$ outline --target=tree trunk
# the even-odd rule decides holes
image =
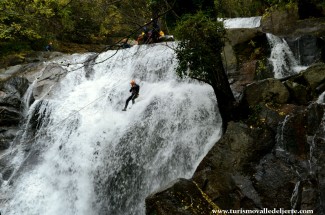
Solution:
[[[228,77],[222,64],[221,62],[219,66],[219,68],[212,73],[211,82],[213,89],[217,99],[219,111],[222,119],[223,124],[222,125],[222,129],[223,133],[226,131],[227,125],[229,121],[234,120],[234,117],[235,113],[234,113],[236,105],[236,101],[232,91],[230,87],[230,84],[228,80]]]

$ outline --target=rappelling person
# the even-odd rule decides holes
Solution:
[[[131,83],[131,90],[130,88],[131,95],[126,101],[125,108],[121,110],[123,111],[126,111],[129,101],[132,100],[132,104],[136,103],[135,102],[134,100],[139,96],[139,92],[140,86],[137,84],[136,84],[135,80],[131,80],[130,85]]]

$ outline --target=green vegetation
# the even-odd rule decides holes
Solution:
[[[267,69],[266,64],[265,66],[266,59],[261,59],[263,60],[257,60],[257,64],[256,68],[257,66],[256,71],[257,75],[259,75],[266,71]]]
[[[178,24],[176,28],[176,36],[180,41],[176,50],[177,57],[179,61],[177,72],[180,77],[186,76],[210,84],[214,90],[218,103],[219,110],[225,127],[229,121],[233,119],[232,117],[235,103],[235,99],[229,84],[227,75],[223,66],[221,52],[224,45],[225,34],[225,30],[222,23],[213,18],[211,18],[206,14],[200,11],[193,15],[184,16],[184,17]],[[222,128],[225,132],[226,127]]]
[[[184,17],[179,23],[176,28],[176,35],[180,42],[176,51],[179,61],[179,65],[177,69],[178,76],[188,76],[195,79],[201,80],[212,85],[212,73],[221,61],[221,56],[216,50],[221,51],[224,45],[225,31],[222,22],[215,21],[207,16],[202,12],[198,12],[197,14],[191,16],[189,15]]]
[[[84,44],[89,43],[95,44],[100,43],[110,44],[130,33],[132,31],[150,20],[150,12],[147,0],[130,1],[82,0],[28,0],[24,1],[16,0],[2,0],[0,3],[0,43],[1,56],[11,51],[30,49],[39,50],[43,50],[48,41],[69,42]]]
[[[249,0],[215,0],[215,3],[217,10],[221,16],[226,17],[242,17],[257,16],[263,14],[266,8],[267,8],[276,1],[258,0],[253,0],[255,1]]]
[[[262,110],[262,104],[259,104],[252,107],[249,107],[250,113],[246,121],[246,123],[252,127],[258,127],[262,125],[266,119],[260,118],[260,114]]]
[[[0,0],[0,56],[13,52],[29,50],[44,50],[44,46],[51,40],[56,44],[68,43],[87,44],[106,44],[111,45],[123,38],[131,35],[131,39],[136,39],[141,32],[141,27],[150,22],[151,18],[159,17],[160,25],[166,34],[173,34],[178,21],[185,15],[192,14],[196,14],[199,10],[203,11],[212,18],[219,17],[242,17],[262,15],[271,8],[282,8],[291,7],[303,3],[313,6],[320,11],[324,11],[325,5],[324,1],[318,0],[232,0],[139,0],[135,1],[125,0],[27,0],[23,1],[17,0]]]
[[[217,22],[217,17],[242,17],[262,15],[274,9],[298,8],[300,19],[324,15],[325,2],[318,0],[204,0],[139,0],[135,1],[125,0],[0,0],[0,63],[7,59],[9,54],[14,53],[13,61],[21,63],[24,59],[22,54],[32,50],[44,50],[45,45],[50,41],[54,42],[54,47],[61,47],[57,51],[66,51],[65,46],[73,47],[74,51],[77,50],[73,44],[77,44],[78,48],[88,44],[92,46],[112,45],[127,37],[135,40],[145,25],[151,25],[151,20],[157,18],[163,31],[167,34],[174,34],[179,43],[176,52],[179,63],[177,70],[178,76],[185,76],[202,81],[211,85],[215,93],[224,126],[231,120],[236,120],[236,112],[237,106],[229,84],[227,75],[223,67],[221,53],[225,39],[225,30],[221,22]],[[257,61],[257,72],[262,73],[267,69],[262,58],[266,49],[259,45],[261,38],[257,38],[244,47],[237,46],[236,49],[245,48],[247,55],[239,57],[244,58],[248,57]]]

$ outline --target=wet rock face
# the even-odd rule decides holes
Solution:
[[[302,111],[299,111],[288,116],[283,122],[279,124],[277,135],[277,142],[271,153],[264,157],[256,167],[256,172],[253,179],[256,191],[260,194],[263,204],[269,207],[279,207],[299,209],[313,209],[315,214],[323,214],[318,212],[324,211],[323,208],[324,197],[320,188],[324,189],[324,184],[320,187],[324,180],[324,161],[322,157],[324,152],[324,137],[324,123],[323,115],[324,117],[325,105],[313,104]],[[276,203],[273,199],[277,199]]]
[[[306,81],[311,89],[312,90],[317,92],[315,93],[321,93],[316,91],[319,91],[319,87],[325,82],[325,64],[323,63],[319,63],[321,64],[317,64],[313,65],[307,69],[307,70],[302,73],[303,77]]]
[[[258,166],[256,166],[256,172],[251,179],[254,185],[254,190],[257,192],[261,199],[261,204],[263,207],[274,208],[280,208],[291,209],[291,204],[290,199],[293,193],[295,186],[295,176],[296,174],[290,167],[287,163],[280,160],[275,157],[271,154],[269,154],[263,158]]]
[[[249,175],[254,173],[254,168],[253,164],[259,161],[266,153],[270,151],[274,144],[274,134],[270,129],[264,128],[251,128],[241,123],[236,123],[230,122],[226,132],[224,135],[203,160],[198,167],[192,179],[197,182],[200,188],[210,196],[213,201],[222,208],[234,209],[240,206],[248,208],[260,206],[261,200],[256,191],[254,190],[252,181]]]
[[[9,148],[9,143],[13,140],[15,136],[15,132],[17,131],[17,127],[22,117],[23,105],[22,99],[29,85],[28,79],[17,77],[13,77],[8,80],[4,82],[0,83],[0,139],[0,150],[3,150]]]
[[[289,94],[288,90],[279,80],[275,79],[266,79],[249,85],[245,88],[244,93],[245,99],[248,105],[249,106],[253,106],[258,104],[261,102],[267,103],[268,102],[275,102],[281,104],[285,103],[287,102],[289,98]]]
[[[306,17],[301,18],[301,12],[297,4],[297,6],[292,5],[292,7],[280,10],[276,10],[272,11],[263,17],[262,21],[261,26],[263,32],[271,33],[275,35],[287,37],[299,37],[305,35],[312,35],[317,36],[324,35],[324,15],[320,16],[312,16],[307,15]]]
[[[257,46],[261,49],[248,49],[248,42],[239,41],[235,48],[231,49],[229,43],[226,49],[227,68],[232,72],[228,74],[234,91],[242,93],[242,101],[250,110],[250,115],[246,122],[230,122],[224,135],[209,152],[206,157],[202,160],[192,178],[203,192],[207,194],[212,201],[223,209],[241,209],[278,208],[303,210],[312,209],[315,214],[325,215],[325,120],[325,105],[314,103],[325,90],[325,63],[309,64],[323,61],[325,51],[323,40],[319,35],[324,35],[324,18],[309,20],[299,20],[297,11],[290,11],[285,14],[272,14],[272,20],[267,20],[262,27],[263,32],[268,32],[284,36],[289,42],[295,53],[300,53],[300,63],[311,66],[300,74],[278,80],[271,78],[251,83],[259,78],[257,70],[264,56],[251,56],[252,50],[262,50],[264,46]],[[165,202],[172,197],[161,195],[159,199],[151,199],[150,205],[157,210],[160,206],[153,201]],[[177,184],[179,193],[189,189],[188,184]],[[169,208],[177,208],[179,203],[169,201]],[[267,76],[260,76],[261,80]],[[196,214],[194,211],[187,214]],[[175,189],[171,186],[168,190]],[[266,48],[263,53],[267,53]]]
[[[256,80],[261,80],[267,78],[273,77],[273,72],[269,69],[267,67],[268,62],[266,56],[269,56],[270,52],[270,49],[268,44],[266,35],[259,30],[241,29],[227,29],[227,35],[231,42],[231,44],[227,42],[223,52],[224,60],[224,66],[226,67],[230,81],[232,84],[232,89],[236,92],[242,92],[244,86]],[[256,34],[252,35],[248,34],[249,30],[255,32],[256,30]],[[241,37],[241,41],[235,40],[234,37]]]
[[[321,123],[322,128],[316,130],[316,134],[312,140],[312,150],[313,148],[312,160],[316,163],[312,165],[313,171],[313,180],[307,181],[309,183],[305,185],[306,190],[302,192],[302,200],[301,205],[310,208],[314,208],[315,201],[314,199],[318,197],[322,204],[318,205],[319,209],[318,211],[324,214],[325,208],[324,202],[325,200],[325,139],[324,141],[325,133],[325,120],[324,117]]]
[[[19,77],[13,77],[9,79],[0,83],[0,154],[4,151],[10,147],[10,143],[13,141],[16,136],[19,129],[19,125],[23,115],[24,107],[23,97],[25,93],[29,86],[29,83],[27,79]],[[1,156],[0,161],[0,185],[2,184],[3,180],[7,180],[11,175],[13,171],[11,167],[6,163],[10,162],[6,156]]]
[[[302,210],[313,210],[315,214],[324,214],[325,186],[325,105],[313,102],[320,94],[319,87],[324,83],[324,64],[318,64],[311,67],[297,76],[282,80],[269,79],[257,82],[246,87],[244,91],[243,98],[252,109],[250,117],[246,122],[230,122],[224,135],[213,147],[199,165],[192,178],[203,192],[207,194],[212,201],[222,209],[241,209],[280,208]],[[298,90],[294,84],[304,88],[306,92],[304,97],[298,97]],[[177,184],[180,193],[189,189],[188,184]],[[160,202],[171,197],[161,196]],[[159,207],[152,202],[149,204],[154,208]],[[310,106],[302,106],[303,101]],[[286,104],[289,100],[292,104]],[[174,207],[179,204],[176,201]],[[197,214],[193,212],[188,214]]]
[[[324,130],[325,122],[323,117],[325,112],[325,106],[315,103],[305,108],[292,108],[292,112],[283,120],[279,116],[277,132],[273,132],[268,126],[267,121],[264,126],[256,127],[249,127],[242,123],[230,122],[225,134],[200,163],[192,179],[196,182],[200,190],[207,194],[214,204],[223,209],[239,209],[278,208],[303,210],[312,209],[317,214],[322,214],[324,207],[325,173],[324,154],[325,150]],[[177,182],[147,198],[146,204],[148,208],[147,214],[200,214],[193,211],[185,213],[179,211],[184,205],[176,195],[190,196],[196,200],[195,187],[191,182]]]
[[[297,9],[293,7],[286,10],[275,10],[263,17],[262,22],[262,29],[264,32],[268,32],[277,35],[284,35],[293,31],[295,23],[296,23],[299,18]]]
[[[41,76],[37,78],[37,83],[33,90],[33,96],[37,99],[42,99],[51,98],[51,89],[57,87],[57,86],[59,82],[66,74],[66,70],[65,70],[60,66],[56,64],[49,64],[45,69],[46,72],[42,73],[42,75]]]
[[[159,191],[151,195],[146,198],[146,215],[168,215],[172,214],[183,215],[188,215],[193,214],[202,215],[213,214],[213,210],[217,210],[219,208],[215,205],[214,205],[210,199],[202,193],[202,192],[193,181],[185,179],[179,179],[172,182],[169,186],[164,188],[161,192]]]
[[[309,68],[302,72],[298,75],[292,77],[285,81],[284,80],[284,84],[290,92],[290,96],[289,101],[296,104],[303,105],[308,105],[309,102],[318,98],[321,93],[325,90],[325,63],[319,63],[317,64],[312,64]]]
[[[291,50],[295,53],[295,57],[299,62],[302,65],[306,65],[304,66],[310,65],[314,63],[316,63],[320,61],[322,57],[322,51],[324,47],[323,41],[322,39],[315,36],[309,35],[305,35],[298,38],[286,38],[286,40]]]

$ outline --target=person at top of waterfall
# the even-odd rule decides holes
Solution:
[[[45,50],[49,52],[52,51],[53,47],[52,46],[52,42],[49,42],[47,46],[46,45]]]
[[[159,34],[160,30],[160,26],[158,24],[158,19],[154,19],[152,23],[152,25],[153,29],[152,27],[151,40],[152,40],[151,43],[153,42],[154,43],[158,42],[160,36]]]
[[[131,95],[126,101],[124,109],[122,109],[122,111],[126,111],[129,101],[133,100],[132,101],[132,104],[136,103],[135,102],[135,100],[139,95],[140,86],[137,84],[136,84],[135,80],[131,80],[130,85],[131,83],[131,89],[129,90],[131,93]]]
[[[143,32],[139,36],[137,40],[138,42],[138,44],[145,44],[149,43],[149,38],[150,40],[151,31],[147,28],[149,27],[145,26],[143,28]]]

